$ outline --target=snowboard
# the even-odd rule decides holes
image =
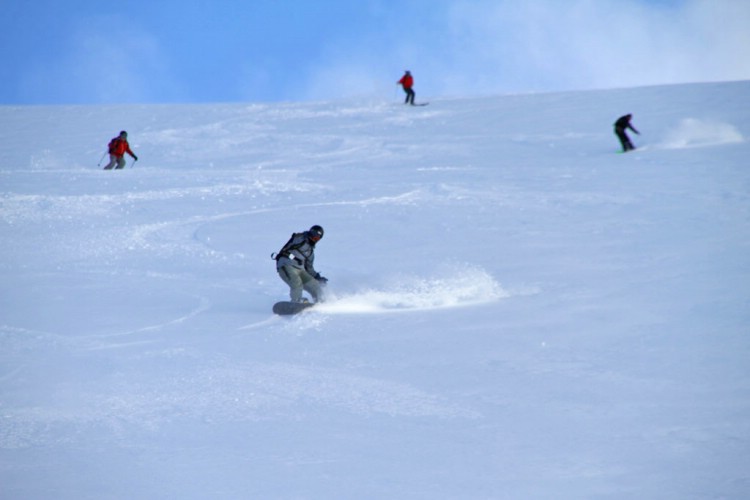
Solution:
[[[313,302],[303,303],[287,301],[281,301],[274,304],[273,308],[273,312],[278,315],[292,315],[297,314],[315,305]]]

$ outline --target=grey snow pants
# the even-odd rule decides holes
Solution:
[[[296,268],[290,265],[286,265],[276,269],[282,280],[290,287],[290,297],[293,302],[301,302],[303,290],[308,292],[311,295],[314,302],[319,302],[322,298],[322,288],[319,282],[311,275],[303,269]]]

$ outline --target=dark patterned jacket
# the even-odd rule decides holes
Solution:
[[[303,269],[313,276],[319,276],[314,267],[314,254],[315,244],[310,240],[308,231],[300,233],[294,233],[290,239],[278,253],[275,258],[277,262],[277,269],[286,266],[291,266],[298,269]]]

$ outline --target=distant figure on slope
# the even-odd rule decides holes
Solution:
[[[314,269],[314,252],[315,246],[325,234],[322,226],[314,225],[307,231],[293,234],[289,240],[279,252],[275,255],[277,271],[280,277],[290,288],[290,297],[292,302],[307,302],[307,299],[302,297],[303,290],[308,292],[312,297],[314,302],[322,302],[322,288],[328,280]]]
[[[132,151],[127,140],[127,131],[121,131],[118,137],[113,138],[108,145],[110,158],[110,162],[103,168],[107,170],[114,168],[119,169],[123,169],[126,162],[124,158],[124,154],[127,153],[137,162],[138,158]]]
[[[414,81],[410,71],[407,70],[400,80],[396,83],[402,85],[403,90],[406,94],[405,104],[409,104],[414,105],[415,92],[412,89]]]
[[[617,119],[617,120],[614,124],[615,133],[620,141],[624,152],[626,152],[635,149],[626,132],[628,128],[637,134],[641,135],[631,124],[632,114],[627,114]]]

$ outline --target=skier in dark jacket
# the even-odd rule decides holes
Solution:
[[[624,152],[626,152],[635,149],[626,132],[628,128],[637,134],[641,135],[631,124],[632,114],[628,114],[619,118],[614,124],[615,133],[620,141]]]
[[[277,264],[277,271],[282,280],[290,287],[290,297],[292,302],[309,302],[306,298],[302,297],[303,290],[308,292],[312,297],[314,302],[322,302],[322,287],[327,282],[326,278],[320,275],[314,268],[314,250],[317,243],[323,237],[324,231],[320,225],[314,225],[307,231],[299,233],[294,233],[290,239],[278,253],[275,257]]]

